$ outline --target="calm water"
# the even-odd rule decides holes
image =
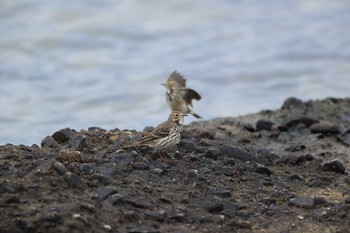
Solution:
[[[32,0],[0,0],[0,143],[27,144],[39,144],[43,138],[62,128],[68,127],[78,130],[94,126],[110,129],[116,128],[141,130],[145,125],[155,125],[166,119],[169,112],[165,102],[165,88],[160,85],[175,68],[186,76],[188,86],[193,87],[203,96],[203,100],[194,103],[196,112],[207,119],[219,116],[235,116],[280,107],[284,99],[290,96],[296,96],[302,99],[349,96],[350,86],[350,1],[308,0],[283,1],[277,0],[260,1],[226,0],[148,0],[77,0],[73,1],[53,0],[48,1]],[[186,123],[193,121],[194,117],[188,117]]]

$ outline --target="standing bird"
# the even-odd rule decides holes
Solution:
[[[173,146],[179,143],[181,138],[181,133],[183,130],[182,121],[183,123],[183,117],[187,115],[179,111],[175,111],[171,113],[166,121],[160,124],[151,132],[144,132],[140,140],[135,142],[132,146],[147,146],[156,149],[163,160],[166,160],[165,153],[161,150]]]
[[[200,100],[201,96],[194,90],[186,87],[186,79],[184,79],[182,75],[176,71],[174,71],[169,77],[166,82],[166,83],[161,84],[163,85],[167,88],[166,97],[167,102],[172,111],[179,111],[185,114],[189,113],[193,115],[194,117],[199,118],[203,118],[197,114],[192,110],[193,106],[192,103],[192,99]]]

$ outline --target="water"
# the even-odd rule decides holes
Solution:
[[[330,1],[322,0],[267,1],[219,0],[148,0],[77,0],[73,1],[53,0],[49,1],[31,0],[1,0],[0,5],[0,144],[10,143],[30,145],[34,143],[39,144],[43,138],[62,128],[68,127],[78,130],[94,126],[110,129],[133,129],[142,130],[144,126],[155,125],[166,119],[169,112],[165,102],[165,88],[160,85],[175,68],[186,77],[188,86],[193,87],[203,96],[202,100],[194,103],[195,111],[206,119],[221,116],[235,116],[280,107],[286,97],[295,96],[305,100],[349,96],[350,84],[350,2],[339,0]],[[194,117],[187,117],[186,123],[193,121]]]

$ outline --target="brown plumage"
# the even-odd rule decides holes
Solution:
[[[186,79],[184,79],[182,75],[176,71],[174,71],[163,85],[167,88],[166,97],[167,102],[172,111],[179,111],[185,114],[189,113],[198,118],[202,118],[202,117],[195,113],[192,109],[193,108],[192,101],[193,99],[197,100],[201,100],[201,96],[194,90],[186,87]]]

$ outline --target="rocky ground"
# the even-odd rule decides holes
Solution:
[[[183,138],[177,148],[168,151],[171,161],[164,161],[151,149],[139,148],[120,149],[140,136],[140,132],[116,129],[109,131],[95,127],[78,132],[68,128],[60,130],[42,140],[41,145],[24,146],[4,145],[0,147],[0,232],[230,232],[350,232],[350,178],[348,174],[350,167],[350,99],[331,99],[303,102],[294,98],[288,98],[280,109],[275,111],[265,110],[259,113],[235,118],[221,118],[193,123],[185,126]]]

